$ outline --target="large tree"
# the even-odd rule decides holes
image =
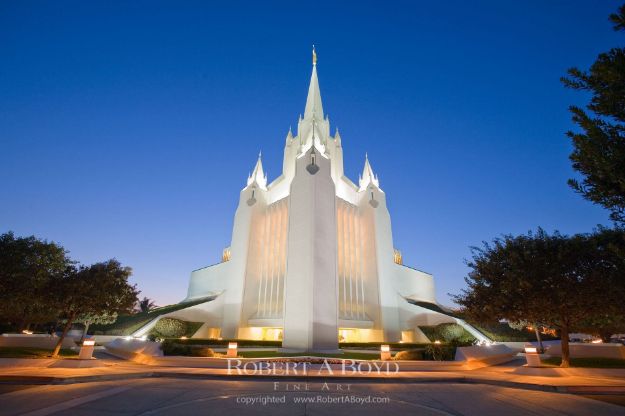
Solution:
[[[614,48],[609,51],[600,54],[588,72],[575,68],[568,69],[568,77],[561,78],[564,85],[570,88],[589,92],[591,96],[590,102],[586,107],[589,113],[577,106],[570,106],[573,120],[581,129],[576,132],[570,131],[566,134],[571,138],[574,148],[570,158],[574,167],[584,178],[580,181],[571,178],[568,184],[585,198],[610,210],[612,220],[625,224],[625,48]],[[616,31],[625,31],[625,4],[617,12],[609,17]]]
[[[2,320],[17,325],[18,329],[26,329],[32,323],[50,322],[56,318],[56,311],[48,290],[50,281],[62,277],[73,264],[64,248],[55,243],[32,237],[15,237],[11,231],[0,236],[0,316]]]
[[[625,294],[625,229],[621,228],[610,229],[601,227],[598,232],[588,236],[592,247],[603,266],[601,270],[603,274],[604,283],[611,289],[603,295],[604,302],[603,307],[595,313],[580,321],[579,326],[580,332],[589,333],[599,337],[607,343],[613,334],[625,332],[625,308],[624,304]]]
[[[536,233],[517,236],[508,235],[473,249],[473,259],[467,263],[471,270],[466,280],[469,288],[454,298],[471,318],[485,322],[503,319],[515,322],[523,320],[543,323],[560,331],[562,348],[562,367],[569,367],[569,332],[580,329],[589,318],[609,315],[615,313],[622,313],[623,279],[623,264],[619,252],[624,245],[623,231],[599,229],[595,234],[568,237],[557,233],[550,235],[540,228]]]
[[[90,266],[80,266],[56,281],[53,290],[59,309],[66,320],[62,333],[53,353],[54,357],[58,356],[63,340],[76,318],[80,316],[93,315],[99,316],[119,313],[130,312],[137,301],[137,296],[139,292],[134,285],[129,284],[128,279],[131,274],[131,268],[122,266],[117,260],[107,260],[109,261],[94,264]]]

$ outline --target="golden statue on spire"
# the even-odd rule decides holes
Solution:
[[[316,65],[317,61],[317,57],[314,44],[313,43],[312,55],[312,59],[313,65]]]

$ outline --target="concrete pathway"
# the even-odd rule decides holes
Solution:
[[[358,409],[359,415],[377,414],[389,410],[397,414],[452,415],[578,414],[625,415],[625,407],[619,405],[625,401],[625,370],[577,369],[562,371],[524,368],[521,361],[470,371],[405,371],[377,376],[373,374],[332,374],[316,365],[306,376],[277,377],[273,376],[253,377],[228,373],[227,369],[160,367],[148,366],[121,360],[105,358],[101,361],[107,366],[96,368],[37,368],[38,360],[30,360],[27,367],[6,359],[0,363],[0,394],[0,415],[49,415],[53,414],[90,415],[184,415],[221,413],[240,414],[341,414],[345,411]],[[602,400],[590,400],[583,395]]]
[[[414,384],[366,381],[343,382],[339,380],[290,382],[267,380],[185,380],[165,378],[37,386],[0,395],[0,415],[12,416],[17,415],[39,416],[54,415],[96,416],[103,415],[261,415],[327,415],[356,413],[364,416],[385,414],[452,415],[588,415],[625,415],[625,407],[567,394],[512,389],[507,387],[445,383],[426,383]]]
[[[504,365],[489,367],[476,370],[440,371],[401,371],[397,373],[356,373],[348,371],[344,374],[335,371],[331,373],[320,365],[312,365],[303,379],[314,380],[337,379],[348,380],[375,380],[379,382],[414,383],[447,382],[483,384],[547,391],[572,392],[586,388],[588,394],[599,391],[625,392],[625,369],[571,369],[567,370],[553,369],[528,369],[522,367],[523,361],[516,361]],[[101,360],[107,366],[94,368],[39,368],[20,365],[8,366],[9,359],[0,360],[0,381],[27,384],[68,384],[82,382],[161,377],[192,379],[217,379],[225,377],[242,380],[248,379],[244,372],[225,369],[167,367],[148,366],[122,360],[110,359]],[[295,380],[302,378],[301,371],[298,375],[291,372],[285,379]],[[262,376],[257,374],[256,378],[267,377],[272,380],[281,378],[274,376]],[[40,360],[28,360],[34,362]]]

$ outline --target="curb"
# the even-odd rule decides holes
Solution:
[[[248,381],[252,379],[260,381],[297,381],[314,382],[321,379],[341,380],[347,382],[365,382],[385,384],[432,384],[447,383],[478,384],[526,390],[579,395],[597,394],[602,395],[625,395],[625,383],[621,386],[560,386],[545,384],[538,384],[501,380],[497,380],[458,376],[452,377],[421,377],[417,378],[399,377],[386,377],[380,378],[352,376],[335,377],[331,376],[287,376],[259,375],[252,376],[240,375],[221,375],[197,373],[175,372],[143,372],[141,373],[131,373],[68,377],[40,376],[22,376],[0,375],[0,384],[47,385],[67,385],[92,382],[157,378],[163,378],[230,381]]]

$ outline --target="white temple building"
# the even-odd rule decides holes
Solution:
[[[303,116],[299,119],[296,136],[289,130],[285,140],[282,174],[270,183],[263,169],[260,155],[240,194],[238,207],[235,214],[230,246],[224,249],[221,263],[195,270],[191,274],[186,301],[193,305],[164,316],[204,323],[193,337],[232,339],[282,340],[284,349],[306,351],[337,350],[339,342],[431,342],[418,327],[449,322],[462,325],[479,340],[486,341],[485,336],[436,303],[433,275],[403,265],[401,252],[394,248],[390,216],[387,207],[386,196],[367,156],[356,184],[345,175],[343,169],[343,141],[337,129],[332,137],[328,118],[323,109],[316,66],[316,56],[313,50],[313,67]],[[134,335],[144,335],[155,324],[154,320]]]

